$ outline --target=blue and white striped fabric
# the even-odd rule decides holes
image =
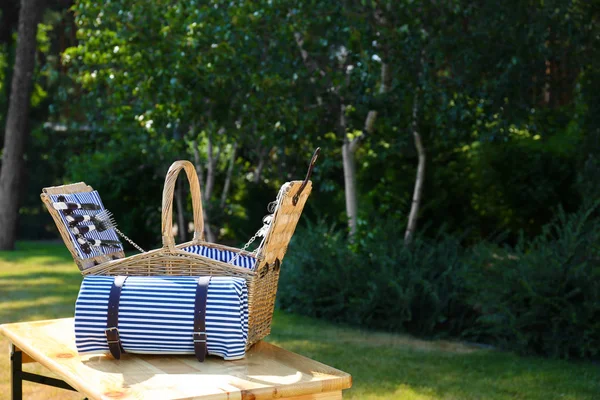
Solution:
[[[183,250],[209,258],[227,263],[237,254],[232,251],[218,249],[205,246],[197,245],[193,245],[182,249]],[[256,258],[249,256],[240,255],[233,263],[233,265],[246,268],[253,270],[256,264]]]
[[[119,322],[118,327],[123,347],[126,352],[145,354],[194,354],[193,338],[194,302],[198,277],[153,276],[151,277],[127,277],[122,290],[119,305]],[[207,348],[208,354],[220,356],[226,360],[233,360],[243,358],[247,341],[248,321],[248,297],[245,279],[232,277],[212,277],[208,289],[206,317]],[[107,276],[88,276],[83,280],[75,308],[75,327],[76,345],[79,353],[109,352],[105,334],[109,293],[115,277]]]
[[[74,210],[73,215],[95,215],[105,209],[97,191],[72,194],[50,195],[52,202],[58,202],[58,196],[64,196],[67,202],[80,203],[93,203],[101,206],[101,210]],[[84,253],[74,235],[69,228],[69,224],[63,212],[59,211],[62,221],[69,232],[72,241],[79,257],[83,259],[109,254],[123,250],[122,245],[119,248],[107,247],[90,246],[91,250],[89,254]],[[89,239],[110,240],[119,241],[118,235],[111,229],[102,232],[94,231],[87,232],[84,236]],[[81,226],[89,225],[91,222],[82,222]]]

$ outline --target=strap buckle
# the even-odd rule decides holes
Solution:
[[[119,331],[117,327],[110,327],[105,329],[105,334],[107,341],[109,344],[116,343],[120,343],[120,336]]]
[[[196,343],[206,343],[207,341],[207,337],[206,332],[193,332],[193,342]]]

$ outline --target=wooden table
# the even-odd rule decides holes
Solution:
[[[244,359],[235,361],[225,361],[216,357],[208,357],[204,363],[200,363],[192,356],[159,356],[126,354],[118,361],[106,355],[77,355],[74,338],[73,318],[53,320],[7,324],[0,326],[0,331],[11,341],[12,389],[12,400],[22,399],[22,381],[26,380],[77,391],[91,399],[204,399],[209,400],[232,399],[254,400],[269,399],[310,400],[333,400],[342,398],[342,390],[351,387],[351,375],[265,342],[260,342],[253,346]],[[63,380],[51,378],[22,371],[22,363],[39,362]]]

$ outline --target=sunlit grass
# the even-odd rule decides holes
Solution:
[[[0,252],[0,323],[68,317],[73,315],[75,300],[81,280],[81,275],[63,244],[46,244],[22,242],[17,244],[17,250],[13,252]],[[30,383],[24,383],[24,398],[40,400],[44,399],[81,399],[81,395],[67,391]],[[9,398],[10,389],[9,376],[8,341],[0,336],[0,400]],[[25,363],[24,370],[48,375],[48,370],[38,365]]]
[[[446,341],[424,341],[401,335],[374,333],[341,327],[308,318],[277,313],[272,334],[268,339],[276,344],[352,374],[354,383],[353,388],[344,395],[351,399],[531,399],[598,399],[600,394],[600,366],[589,364],[520,357],[510,353],[481,349]]]
[[[365,331],[338,326],[321,321],[277,312],[274,319],[273,332],[268,340],[278,345],[352,374],[353,388],[345,392],[344,399],[378,400],[383,399],[421,400],[440,399],[600,399],[600,365],[520,357],[509,353],[479,349],[451,341],[423,341],[408,336]],[[16,252],[0,252],[0,323],[72,316],[81,275],[62,244],[25,243],[20,243]],[[25,399],[81,399],[80,395],[25,382]],[[9,398],[9,364],[7,351],[0,351],[0,399]],[[26,365],[26,369],[40,373],[48,373],[41,366]],[[8,348],[8,342],[1,337],[0,350]]]

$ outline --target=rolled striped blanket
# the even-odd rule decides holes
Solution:
[[[200,245],[193,245],[182,249],[182,250],[203,256],[209,258],[227,263],[228,263],[234,258],[233,265],[250,269],[250,270],[254,270],[256,265],[256,258],[250,256],[242,255],[238,256],[235,260],[236,253],[228,250],[224,250]]]
[[[133,276],[127,278],[123,286],[119,303],[118,327],[124,352],[147,354],[194,354],[193,331],[195,293],[198,277],[184,277],[165,276],[137,277]],[[206,330],[208,354],[220,356],[226,360],[244,358],[247,339],[248,321],[248,297],[245,279],[232,277],[212,277],[209,284],[206,305]],[[75,314],[75,327],[76,345],[79,353],[102,352],[109,352],[106,336],[108,298],[115,277],[107,276],[89,276],[84,278],[76,303]]]

